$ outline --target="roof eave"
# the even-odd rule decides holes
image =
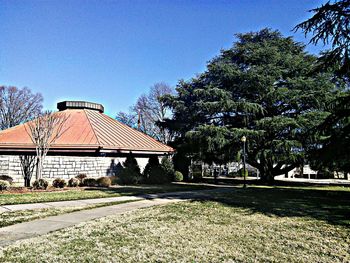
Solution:
[[[55,145],[49,149],[49,152],[93,152],[116,153],[129,153],[130,151],[134,153],[145,154],[169,154],[174,152],[174,148],[168,147],[168,149],[146,148],[136,148],[124,147],[108,146],[106,147],[98,145]],[[35,146],[31,144],[26,145],[24,144],[2,144],[0,147],[0,152],[30,152],[35,151]]]

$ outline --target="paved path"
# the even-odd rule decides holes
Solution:
[[[350,186],[350,180],[340,179],[315,179],[297,178],[276,178],[277,181],[290,182],[297,182],[301,183],[325,185],[336,186],[340,185],[339,186],[343,185],[346,186]]]
[[[118,197],[100,198],[65,201],[49,202],[35,203],[27,204],[5,205],[0,206],[0,213],[6,212],[26,210],[40,209],[51,208],[74,207],[80,207],[97,204],[101,204],[108,203],[124,201],[140,200],[145,199],[141,196],[120,196]]]
[[[275,182],[291,182],[291,186],[294,182],[296,185],[299,183],[312,186],[313,185],[317,185],[338,186],[350,186],[350,180],[340,179],[317,179],[295,178],[285,178],[284,175],[283,176],[279,176],[275,177]],[[235,177],[237,178],[232,178],[223,176],[219,176],[217,179],[221,182],[229,184],[243,184],[243,178]],[[258,181],[258,178],[254,177],[247,177],[247,182],[253,184]],[[212,177],[202,177],[208,182],[214,182],[214,178]]]
[[[193,191],[146,195],[142,196],[143,200],[135,202],[126,203],[80,211],[59,215],[22,223],[0,228],[0,248],[7,246],[19,240],[26,239],[41,235],[75,225],[82,222],[99,218],[111,215],[120,214],[125,212],[148,207],[182,201],[197,199],[204,199],[209,197],[216,192],[228,191],[229,189],[222,188],[222,189],[209,190]]]

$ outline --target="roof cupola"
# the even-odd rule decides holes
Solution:
[[[59,111],[61,111],[69,109],[87,109],[94,110],[98,111],[102,113],[104,112],[104,108],[102,104],[95,103],[84,101],[65,101],[57,103],[57,107]]]

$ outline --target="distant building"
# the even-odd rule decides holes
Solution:
[[[304,167],[297,167],[288,172],[287,174],[279,176],[275,178],[286,178],[293,179],[291,178],[314,179],[344,179],[348,180],[350,179],[348,175],[341,172],[337,172],[327,173],[320,171],[318,171],[311,169],[310,165],[304,165]]]
[[[161,143],[147,135],[128,126],[123,124],[112,118],[104,114],[104,107],[100,104],[78,101],[65,101],[57,104],[59,112],[54,114],[60,114],[64,113],[68,118],[64,125],[65,132],[53,143],[45,160],[44,165],[43,178],[48,179],[58,177],[68,179],[82,173],[92,177],[97,177],[109,175],[113,175],[118,167],[117,164],[122,163],[130,152],[135,156],[142,170],[151,155],[161,156],[171,154],[174,150],[170,147]],[[23,180],[19,157],[20,155],[35,154],[35,146],[32,142],[25,126],[27,124],[22,124],[0,132],[0,175],[7,175],[12,177],[15,182],[22,182]]]
[[[286,178],[296,178],[313,179],[317,179],[318,177],[318,171],[312,170],[310,166],[309,165],[305,165],[303,168],[299,167],[293,169],[283,176]]]

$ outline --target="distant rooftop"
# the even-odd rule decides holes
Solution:
[[[103,105],[96,103],[89,102],[85,101],[62,101],[64,102],[59,102],[57,105],[58,110],[61,111],[68,109],[89,109],[98,111],[102,113],[104,112],[104,108]]]

